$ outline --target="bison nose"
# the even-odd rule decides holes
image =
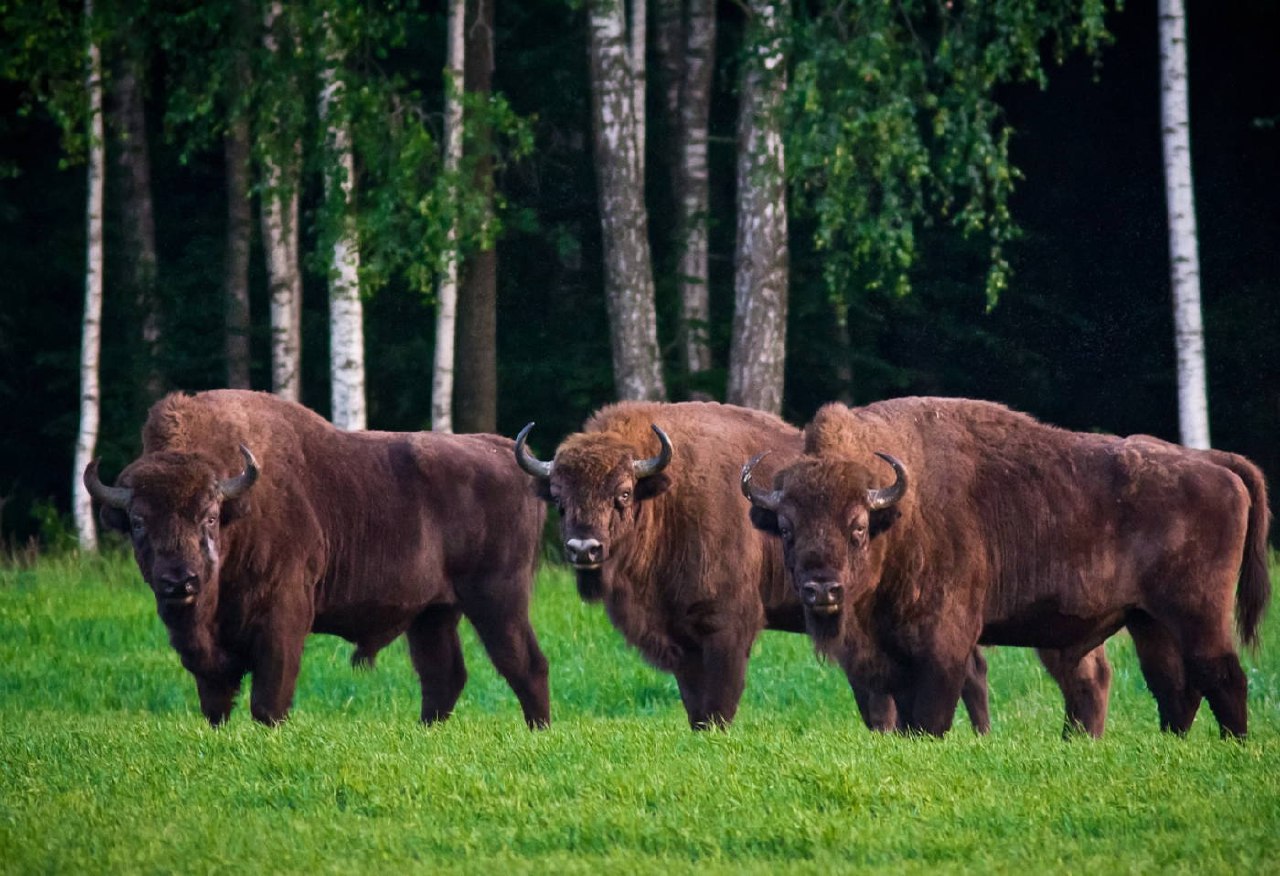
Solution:
[[[183,599],[196,594],[198,579],[195,573],[187,568],[184,567],[162,573],[158,577],[160,595],[167,599]]]
[[[603,545],[597,539],[570,539],[565,542],[566,555],[570,563],[576,566],[597,566],[603,561],[604,551]]]
[[[811,579],[803,584],[800,589],[805,604],[816,611],[831,613],[839,610],[843,589],[840,583],[827,580]]]

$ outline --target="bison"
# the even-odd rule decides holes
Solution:
[[[801,432],[777,417],[757,411],[709,402],[664,403],[624,402],[602,408],[585,423],[583,431],[565,438],[550,462],[538,461],[525,446],[532,422],[517,436],[515,451],[521,467],[538,479],[539,494],[559,507],[565,557],[575,569],[579,594],[588,601],[602,600],[611,621],[652,666],[675,674],[690,725],[695,729],[729,725],[737,711],[751,646],[762,629],[804,632],[803,608],[787,583],[778,545],[753,530],[742,511],[735,484],[744,450],[757,446],[774,450],[769,465],[782,465],[801,454]],[[988,727],[984,660],[975,648],[964,699],[976,729]],[[891,698],[869,696],[856,684],[853,690],[865,722],[875,730],[891,729],[897,724]]]
[[[461,615],[472,623],[495,666],[513,688],[531,728],[550,723],[548,668],[527,615],[545,508],[531,494],[529,479],[511,462],[512,442],[501,436],[341,431],[307,408],[264,393],[228,390],[166,396],[153,407],[143,428],[143,454],[124,469],[114,487],[101,483],[96,459],[83,474],[105,525],[130,534],[135,558],[184,666],[195,677],[202,713],[215,726],[227,721],[244,675],[252,673],[251,716],[274,725],[290,711],[305,639],[310,632],[336,634],[356,644],[353,664],[370,666],[379,650],[406,632],[410,655],[421,682],[423,722],[447,719],[467,679],[457,629]]]
[[[1144,436],[1129,438],[1065,431],[994,403],[961,399],[901,398],[852,409],[836,404],[823,407],[805,430],[805,456],[775,474],[770,491],[754,486],[750,461],[740,479],[756,527],[780,536],[790,579],[804,602],[807,626],[818,648],[871,690],[891,694],[909,729],[941,735],[951,724],[970,651],[978,643],[1061,649],[1061,666],[1082,673],[1088,653],[1123,626],[1129,628],[1164,729],[1182,733],[1190,726],[1203,694],[1225,735],[1246,735],[1246,682],[1231,638],[1232,603],[1243,642],[1254,646],[1271,589],[1265,560],[1269,515],[1264,479],[1254,464],[1236,454],[1189,450]],[[894,481],[883,485],[874,455],[894,470]]]

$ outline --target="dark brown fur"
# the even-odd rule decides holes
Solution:
[[[610,620],[652,665],[675,674],[691,726],[698,729],[732,722],[742,692],[749,652],[761,629],[804,631],[801,604],[784,576],[779,546],[749,526],[737,486],[743,452],[772,451],[759,467],[769,473],[799,456],[802,447],[800,431],[772,415],[733,406],[701,402],[671,404],[626,402],[603,408],[557,448],[549,481],[542,483],[542,494],[560,507],[563,539],[596,539],[605,553],[598,569],[578,569],[579,590],[587,600],[603,599]],[[650,424],[663,428],[673,445],[673,460],[662,473],[637,481],[631,462],[656,456],[660,447]],[[865,721],[875,729],[890,729],[897,723],[891,699],[866,696],[854,689]],[[987,726],[985,668],[978,653],[966,699],[976,726]]]
[[[754,507],[751,518],[760,527],[785,533],[787,570],[796,580],[838,583],[841,603],[834,614],[808,617],[817,645],[874,690],[892,692],[911,728],[940,735],[951,725],[967,655],[977,642],[1059,649],[1068,668],[1121,627],[1129,626],[1166,729],[1186,730],[1203,693],[1225,734],[1246,734],[1245,681],[1232,641],[1230,617],[1238,593],[1240,635],[1253,643],[1270,592],[1263,557],[1269,522],[1264,483],[1256,468],[1239,456],[1189,450],[1142,436],[1131,439],[1058,430],[996,404],[958,399],[902,398],[857,408],[825,406],[806,429],[806,457],[776,475],[776,512]],[[893,507],[870,511],[865,490],[884,485],[893,474],[873,457],[879,450],[901,459],[908,474],[906,495]]]
[[[135,556],[184,665],[195,677],[203,713],[215,726],[226,720],[245,673],[252,673],[251,709],[254,719],[271,724],[284,720],[291,706],[305,638],[311,632],[338,634],[357,645],[353,663],[369,665],[380,649],[407,632],[411,658],[421,680],[423,721],[447,719],[467,679],[456,627],[461,615],[470,619],[494,663],[515,691],[530,727],[549,723],[548,672],[527,614],[544,509],[531,495],[530,479],[512,463],[512,441],[498,436],[340,431],[311,411],[268,394],[230,390],[167,396],[153,407],[143,430],[144,453],[122,472],[117,483],[134,491],[128,510],[103,507],[104,522],[133,534]],[[262,476],[244,496],[219,504],[215,482],[242,471],[241,442],[257,457]],[[191,605],[162,597],[163,579],[189,574],[199,583]]]

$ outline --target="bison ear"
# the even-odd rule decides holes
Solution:
[[[873,538],[888,530],[902,514],[896,507],[891,507],[872,511],[869,516],[868,537]]]
[[[220,510],[220,525],[224,525],[247,515],[251,512],[252,507],[247,495],[236,498],[223,500]]]
[[[753,505],[749,511],[749,518],[753,526],[760,531],[775,535],[779,535],[778,518],[777,512]]]
[[[122,532],[128,532],[130,528],[128,516],[124,510],[103,504],[99,509],[99,520],[106,529]]]
[[[654,498],[669,489],[671,485],[671,480],[665,473],[659,472],[636,481],[634,487],[634,496],[636,500],[644,500]]]

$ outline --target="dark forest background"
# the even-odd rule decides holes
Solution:
[[[1146,432],[1177,441],[1176,387],[1160,133],[1156,3],[1131,0],[1107,20],[1115,41],[1095,58],[1074,55],[1049,70],[1049,87],[1010,86],[999,97],[1015,133],[1011,155],[1023,174],[1012,205],[1023,235],[1008,248],[1014,275],[992,311],[985,302],[986,252],[947,228],[925,233],[909,296],[851,289],[850,348],[837,340],[821,266],[803,217],[793,220],[785,416],[800,425],[823,403],[846,393],[855,404],[908,393],[995,399],[1065,427],[1121,433]],[[557,0],[498,3],[494,88],[534,122],[535,150],[498,180],[510,208],[499,252],[499,430],[509,435],[536,419],[538,450],[546,453],[595,408],[614,399],[592,158],[584,14]],[[1280,483],[1280,61],[1280,4],[1266,0],[1214,3],[1188,2],[1192,135],[1213,444],[1251,457]],[[0,537],[9,544],[57,538],[69,506],[78,405],[78,363],[84,281],[84,166],[66,165],[59,130],[46,116],[20,113],[21,88],[0,82],[0,390]],[[221,277],[226,209],[220,148],[182,161],[179,145],[166,141],[153,114],[152,160],[165,328],[161,369],[170,387],[192,391],[219,386],[223,378]],[[393,282],[365,303],[369,428],[398,431],[428,427],[434,306],[420,294]],[[109,170],[103,352],[103,418],[98,450],[110,477],[137,452],[145,404],[141,398],[131,303],[111,291],[122,269]],[[712,339],[718,362],[725,362],[732,306],[734,78],[727,73],[716,78],[712,125]],[[668,349],[672,398],[688,397],[676,374],[674,256],[660,230],[671,205],[664,175],[651,160],[649,203],[661,336]],[[305,280],[302,401],[323,414],[328,408],[327,296],[322,276],[312,271]],[[269,389],[267,307],[261,253],[253,254],[253,378],[255,388]],[[439,80],[444,48],[442,32],[422,35],[424,81]],[[731,57],[742,17],[734,3],[722,3],[719,55]],[[662,142],[660,114],[650,112],[650,150]],[[853,381],[842,386],[835,365],[848,356]],[[156,70],[150,90],[162,90],[164,70]]]

